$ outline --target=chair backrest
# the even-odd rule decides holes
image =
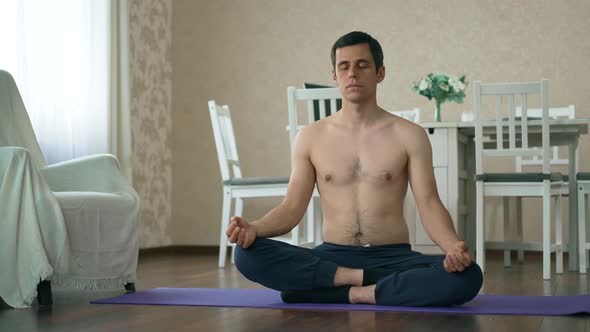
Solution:
[[[226,181],[232,178],[238,178],[242,177],[234,134],[229,107],[226,105],[221,106],[216,104],[214,100],[208,101],[208,104],[217,153],[222,179],[222,181]]]
[[[312,123],[317,120],[322,119],[326,117],[326,104],[329,105],[333,113],[338,110],[337,105],[337,100],[342,98],[341,94],[338,88],[324,88],[310,89],[291,87],[287,87],[288,97],[289,135],[291,148],[293,144],[297,133],[301,127]],[[319,107],[319,117],[314,116],[314,100]],[[297,107],[301,102],[305,102],[308,107]],[[306,114],[301,112],[306,110]]]
[[[329,100],[325,100],[324,103],[325,113],[325,117],[329,116],[334,113],[341,109],[342,105],[342,101],[339,97],[336,101],[336,108],[333,110]],[[313,115],[315,122],[321,119],[320,112],[319,100],[314,100],[313,103],[313,110],[308,109],[308,113],[309,112],[313,111]],[[307,89],[330,88],[336,88],[335,86],[331,86],[312,83],[307,83],[307,82],[303,84],[303,87]]]
[[[549,107],[549,118],[552,119],[566,118],[567,119],[575,119],[575,105],[568,105],[570,106],[558,107]],[[527,111],[527,116],[530,118],[542,118],[542,109],[538,108],[529,108]],[[515,113],[516,117],[522,117],[522,107],[518,106],[515,109]]]
[[[15,82],[10,73],[0,70],[0,146],[12,146],[21,147],[28,150],[33,160],[38,167],[46,166],[46,162],[41,150],[19,91]]]
[[[575,119],[575,106],[573,105],[562,107],[549,107],[549,119],[556,119],[563,118],[570,119]],[[538,166],[542,165],[542,160],[535,156],[528,158],[518,156],[516,159],[516,172],[522,172],[522,166]],[[552,155],[550,159],[550,165],[569,165],[569,158],[559,158],[559,150],[558,146],[552,146]],[[527,109],[527,116],[530,118],[542,118],[542,109],[537,108]],[[520,106],[516,108],[516,117],[522,117],[522,109]]]
[[[419,108],[415,108],[410,110],[392,111],[390,113],[406,119],[415,123],[419,123],[420,121],[420,115],[421,111]]]
[[[549,154],[550,150],[548,99],[548,80],[545,79],[539,82],[513,83],[483,83],[479,81],[474,81],[474,99],[475,105],[474,109],[476,160],[476,174],[482,174],[484,158],[499,156],[539,156],[542,161],[542,173],[550,174]],[[539,96],[541,108],[541,149],[529,146],[529,123],[528,110],[528,98],[535,95]],[[495,96],[495,117],[485,117],[482,111],[482,99],[488,96]],[[492,135],[496,140],[495,144],[484,144],[483,127],[496,127]],[[515,101],[517,96],[520,101],[523,114],[518,120],[515,115]],[[506,136],[503,129],[508,126],[508,147],[504,142]],[[507,103],[502,102],[507,99]]]

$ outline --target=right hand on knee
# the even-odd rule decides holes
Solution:
[[[250,224],[245,220],[240,217],[235,216],[230,219],[230,224],[226,232],[230,242],[235,243],[243,248],[247,248],[253,243],[257,236],[257,234],[254,226]]]

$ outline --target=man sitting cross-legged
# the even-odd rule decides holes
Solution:
[[[270,288],[280,290],[284,302],[349,303],[413,306],[442,306],[462,304],[472,299],[480,290],[483,279],[481,269],[472,261],[465,243],[458,238],[449,214],[439,199],[434,179],[431,147],[424,128],[389,113],[378,106],[376,100],[377,84],[383,81],[385,74],[381,45],[369,35],[361,32],[351,32],[337,40],[332,49],[333,78],[342,93],[342,109],[334,114],[301,129],[297,136],[292,157],[292,171],[287,194],[282,203],[259,220],[250,223],[239,217],[233,217],[227,231],[230,242],[236,243],[236,266],[246,278]],[[316,183],[319,190],[323,212],[323,237],[326,242],[312,249],[294,246],[267,238],[286,234],[298,224],[304,214]],[[403,216],[403,204],[409,182],[412,189],[424,227],[431,239],[444,251],[445,255],[426,255],[411,250],[407,226]]]

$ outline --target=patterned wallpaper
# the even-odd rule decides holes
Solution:
[[[129,0],[128,5],[129,25],[131,101],[131,115],[133,154],[133,170],[134,186],[141,198],[140,225],[140,248],[164,246],[171,244],[169,227],[171,219],[172,170],[171,139],[172,120],[171,116],[172,72],[171,56],[172,36],[171,26],[172,14],[172,0]]]

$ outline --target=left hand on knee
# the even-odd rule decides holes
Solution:
[[[443,266],[447,272],[461,272],[471,264],[471,258],[469,254],[468,248],[464,241],[457,241],[453,246],[446,254],[446,256],[443,262]]]

